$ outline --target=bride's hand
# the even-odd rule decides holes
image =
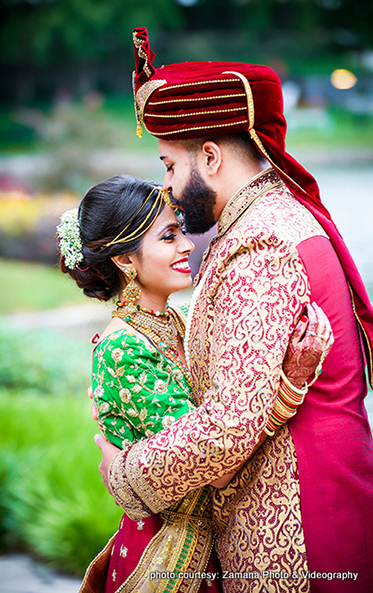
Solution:
[[[316,303],[307,305],[307,316],[303,315],[294,330],[288,346],[283,364],[283,371],[286,376],[293,385],[298,388],[302,388],[306,382],[312,381],[319,363],[323,361],[329,352],[334,342],[332,330],[328,319],[324,312]]]

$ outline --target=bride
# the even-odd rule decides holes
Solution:
[[[115,176],[96,185],[87,192],[77,209],[65,213],[58,228],[61,271],[70,275],[87,296],[104,301],[118,298],[111,320],[95,346],[93,354],[92,384],[99,425],[107,440],[120,449],[138,440],[154,435],[194,408],[190,378],[184,355],[183,342],[188,307],[169,306],[168,299],[172,293],[188,288],[192,281],[188,259],[195,246],[184,233],[180,214],[163,187],[127,176]],[[132,521],[124,514],[118,531],[88,569],[80,589],[81,593],[168,592],[222,592],[218,560],[213,550],[213,538],[211,526],[210,485],[189,494],[171,508],[159,515],[151,515],[140,521]],[[333,338],[328,320],[320,308],[309,306],[295,329],[285,358],[283,371],[297,378],[297,384],[281,383],[274,406],[258,446],[284,422],[295,414],[306,390],[302,388],[308,378],[318,371],[327,351],[313,335],[318,334],[330,337],[327,346],[331,347]],[[232,477],[233,473],[211,482],[214,487],[224,487]]]

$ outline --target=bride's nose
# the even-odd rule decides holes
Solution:
[[[177,250],[181,253],[190,253],[195,250],[195,245],[187,236],[183,235]]]

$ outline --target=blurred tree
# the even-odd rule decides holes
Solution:
[[[325,29],[331,32],[335,39],[341,46],[352,45],[363,47],[373,47],[373,2],[369,0],[188,0],[178,0],[183,6],[187,28],[191,30],[198,29],[237,30],[245,30],[255,36],[281,30],[292,31],[316,30]]]
[[[152,33],[153,39],[160,31],[177,30],[183,27],[187,30],[222,30],[245,31],[255,36],[280,30],[293,31],[328,29],[337,45],[352,47],[373,46],[373,3],[369,0],[159,0],[144,0],[140,3],[136,0],[39,0],[0,0],[0,14],[2,25],[0,31],[0,48],[3,62],[8,64],[37,65],[104,59],[128,50],[131,45],[130,31],[137,26],[146,26]]]
[[[292,60],[300,65],[298,70],[303,70],[307,59],[311,62],[329,55],[338,56],[373,48],[373,0],[156,0],[57,0],[0,0],[0,48],[2,59],[0,66],[0,93],[9,100],[24,104],[38,97],[52,97],[56,89],[62,94],[83,96],[92,89],[117,93],[130,92],[130,73],[133,66],[133,54],[131,32],[134,27],[145,26],[150,30],[152,47],[165,62],[192,59],[205,59],[248,60],[270,62],[275,56],[285,64]]]
[[[1,14],[0,48],[3,62],[10,64],[27,64],[42,65],[56,63],[83,61],[91,59],[104,59],[115,53],[127,50],[132,47],[131,30],[137,26],[146,26],[156,34],[160,29],[179,28],[182,23],[182,14],[179,4],[172,0],[144,0],[140,3],[136,0],[62,0],[1,0],[0,6]]]
[[[138,26],[147,26],[154,37],[161,31],[181,28],[183,16],[180,5],[174,0],[144,0],[140,3],[136,0],[0,0],[0,50],[1,54],[0,93],[9,101],[24,104],[42,97],[50,98],[56,89],[66,96],[74,94],[83,95],[93,89],[121,91],[130,90],[130,79],[127,75],[123,81],[122,72],[130,73],[133,63],[132,29]]]

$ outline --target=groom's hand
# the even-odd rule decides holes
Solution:
[[[113,459],[117,453],[121,450],[113,445],[109,442],[100,434],[95,434],[94,439],[96,444],[102,452],[102,458],[101,462],[99,466],[99,470],[102,476],[103,482],[110,492],[108,480],[108,475],[109,467]]]
[[[96,402],[93,402],[91,407],[91,411],[92,419],[96,421],[98,421],[98,417],[97,410],[95,403]],[[87,390],[88,397],[92,400],[93,400],[93,393],[92,386],[90,386]]]

